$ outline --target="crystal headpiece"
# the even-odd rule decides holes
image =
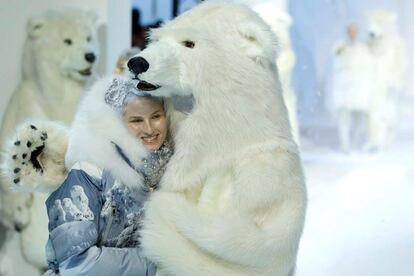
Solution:
[[[136,88],[137,82],[131,79],[119,76],[115,76],[112,80],[111,84],[105,94],[105,102],[113,108],[120,109],[124,107],[126,103],[125,101],[128,95],[132,94],[139,97],[151,96],[150,94],[144,93],[140,91]]]

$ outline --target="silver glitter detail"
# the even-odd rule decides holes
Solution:
[[[125,101],[128,95],[132,93],[137,96],[149,96],[149,94],[141,92],[136,88],[137,82],[131,79],[126,78],[118,76],[113,78],[112,82],[105,94],[105,102],[109,105],[115,109],[121,109],[126,105]]]
[[[168,140],[159,148],[160,149],[151,152],[148,158],[143,159],[143,165],[139,168],[139,172],[143,175],[145,186],[151,190],[156,189],[162,176],[164,173],[168,162],[173,153],[173,148]]]

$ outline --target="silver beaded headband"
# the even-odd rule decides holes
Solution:
[[[137,82],[131,79],[129,79],[122,77],[118,76],[113,78],[111,84],[105,94],[105,102],[113,108],[116,109],[123,109],[126,104],[125,99],[131,94],[132,94],[138,97],[151,97],[151,95],[140,91],[136,88]]]

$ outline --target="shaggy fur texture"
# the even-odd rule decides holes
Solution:
[[[124,183],[134,188],[141,184],[141,176],[121,159],[114,146],[113,142],[120,146],[133,164],[139,166],[142,158],[147,155],[147,151],[144,147],[128,130],[122,122],[121,113],[113,110],[104,102],[104,95],[111,83],[112,76],[99,81],[87,92],[80,105],[74,121],[70,130],[60,124],[48,121],[33,121],[27,122],[18,127],[16,134],[9,142],[3,159],[2,172],[7,179],[4,183],[12,183],[12,189],[21,192],[34,192],[32,193],[14,193],[12,198],[14,202],[7,202],[7,206],[16,206],[16,211],[11,215],[15,215],[14,226],[21,229],[22,250],[25,257],[29,262],[39,268],[46,268],[45,244],[48,238],[47,226],[48,222],[45,207],[45,202],[49,193],[55,190],[62,183],[68,172],[72,167],[80,166],[91,175],[96,175],[96,169],[90,169],[90,163],[109,170]],[[41,152],[36,159],[39,164],[34,164],[32,156],[40,146]],[[19,182],[14,183],[17,178]]]
[[[17,127],[15,135],[7,141],[5,151],[3,155],[1,169],[6,183],[12,183],[11,189],[18,192],[44,192],[48,193],[54,191],[59,184],[63,181],[67,174],[67,171],[64,165],[64,157],[67,149],[68,139],[68,129],[60,123],[49,121],[36,121],[30,120]]]
[[[96,15],[76,10],[66,10],[64,11],[51,11],[29,20],[27,28],[27,33],[22,60],[22,80],[12,97],[4,114],[0,138],[2,143],[9,137],[19,123],[28,118],[46,118],[52,120],[57,120],[69,124],[73,118],[79,98],[83,92],[88,81],[94,73],[96,61],[91,63],[86,60],[85,54],[94,54],[97,59],[99,50],[95,23]]]
[[[59,120],[67,124],[71,122],[79,99],[94,72],[96,61],[91,63],[86,60],[86,54],[93,54],[98,58],[98,43],[95,24],[96,18],[95,14],[74,10],[66,10],[62,11],[51,11],[29,20],[27,28],[27,35],[22,60],[22,79],[11,99],[4,114],[0,132],[0,144],[3,146],[7,138],[13,135],[16,126],[28,118]],[[1,199],[6,209],[0,210],[2,223],[9,225],[23,225],[20,213],[27,213],[38,219],[23,224],[27,225],[34,223],[33,227],[45,229],[46,219],[44,204],[34,205],[30,203],[30,198],[40,196],[35,202],[42,202],[44,195],[37,194],[33,195],[8,192],[9,181],[0,181]],[[46,266],[44,255],[44,244],[38,246],[29,244],[23,244],[23,252],[32,264],[42,268]],[[38,185],[37,178],[38,174],[22,167],[21,171],[30,189],[34,189],[33,185]],[[45,241],[44,234],[31,229],[29,239],[40,243]],[[18,210],[22,205],[27,206],[24,211]],[[62,177],[62,171],[56,175],[51,177]],[[24,250],[31,250],[35,249],[34,255]],[[53,185],[54,181],[40,184]],[[16,206],[15,202],[25,202]],[[26,186],[21,181],[21,186]]]
[[[120,147],[126,154],[128,158],[134,166],[139,167],[142,162],[142,158],[147,157],[148,152],[138,139],[128,131],[127,127],[122,122],[122,114],[111,109],[109,105],[105,103],[104,95],[111,83],[112,77],[107,77],[94,84],[94,86],[87,92],[80,105],[70,131],[68,150],[66,154],[66,167],[69,169],[78,162],[84,162],[91,163],[100,168],[104,168],[112,172],[115,178],[132,187],[142,184],[142,176],[130,167],[120,156],[117,152],[113,142]]]
[[[10,190],[16,191],[15,193],[7,192],[8,196],[3,196],[4,207],[1,212],[11,219],[9,227],[19,231],[23,256],[28,262],[41,270],[47,267],[45,252],[45,245],[48,237],[47,226],[48,222],[45,207],[45,201],[48,197],[47,192],[53,191],[63,180],[67,173],[64,163],[64,157],[67,147],[68,137],[67,128],[57,123],[41,121],[32,121],[24,123],[17,128],[16,135],[8,141],[6,151],[3,156],[1,169],[4,183],[10,183]]]
[[[280,3],[284,1],[277,1],[277,3],[270,2],[266,2],[253,5],[253,9],[261,15],[267,24],[269,24],[271,28],[275,33],[277,37],[279,46],[278,56],[276,62],[280,81],[282,85],[284,101],[287,109],[292,132],[295,142],[299,144],[300,140],[300,133],[297,113],[298,111],[296,94],[292,85],[292,77],[293,71],[296,61],[296,57],[291,44],[290,34],[289,31],[292,24],[292,19],[288,13],[286,4]]]
[[[149,62],[149,70],[137,76],[143,81],[161,86],[150,94],[169,97],[172,93],[194,94],[194,109],[178,126],[175,135],[175,153],[169,163],[161,183],[161,189],[153,195],[147,205],[142,240],[143,252],[159,266],[159,275],[277,275],[287,275],[294,270],[298,246],[304,222],[306,205],[306,192],[299,153],[293,140],[276,68],[276,41],[270,28],[251,9],[225,1],[207,1],[153,32],[150,46],[138,55]]]

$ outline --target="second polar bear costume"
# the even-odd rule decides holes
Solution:
[[[142,244],[144,254],[157,264],[159,275],[201,276],[214,275],[232,276],[249,275],[264,275],[279,276],[293,274],[299,243],[304,223],[307,198],[299,152],[293,140],[276,68],[276,40],[269,26],[250,8],[227,1],[207,1],[152,32],[150,46],[128,62],[128,66],[140,80],[138,88],[158,96],[169,96],[174,93],[194,95],[194,109],[179,125],[174,135],[175,151],[162,178],[160,191],[153,194],[146,207],[146,217],[143,223]]]
[[[399,121],[400,105],[406,82],[407,65],[407,51],[405,43],[398,30],[397,14],[390,11],[382,10],[373,10],[368,15],[368,28],[370,36],[368,44],[375,61],[377,77],[374,98],[373,96],[370,118],[370,148],[379,150],[387,148],[393,141]]]
[[[29,118],[40,118],[61,121],[68,124],[72,121],[79,98],[82,94],[89,80],[93,77],[99,52],[96,28],[96,14],[68,9],[60,11],[50,11],[30,19],[27,25],[27,34],[22,57],[22,79],[9,102],[2,121],[0,132],[0,143],[2,147],[7,137],[12,135],[17,125]],[[21,234],[23,254],[27,261],[41,270],[46,266],[44,251],[44,243],[47,237],[46,228],[46,214],[44,206],[46,195],[40,194],[18,193],[11,193],[8,188],[8,183],[0,180],[0,209],[0,221],[12,231],[16,230],[25,232]]]
[[[300,133],[298,117],[297,97],[292,84],[292,79],[293,71],[296,61],[296,57],[292,47],[289,30],[293,22],[292,18],[288,13],[288,3],[282,0],[282,1],[258,3],[253,1],[252,8],[269,24],[276,35],[278,40],[278,49],[279,49],[276,62],[278,68],[279,78],[282,85],[283,92],[283,96],[288,113],[293,136],[296,143],[300,144]]]

